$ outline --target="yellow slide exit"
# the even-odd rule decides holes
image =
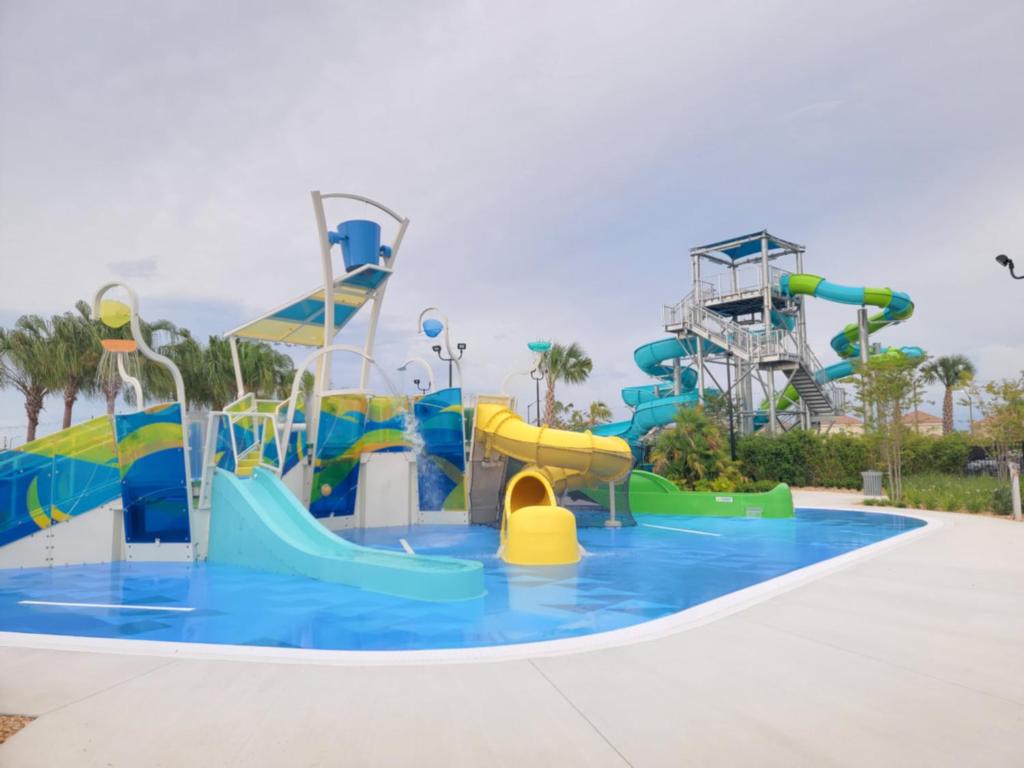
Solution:
[[[575,487],[616,481],[626,476],[632,467],[633,459],[628,443],[620,438],[529,425],[508,408],[498,404],[478,403],[475,414],[475,427],[483,438],[485,455],[496,452],[526,463],[528,467],[509,480],[506,488],[499,554],[506,562],[523,565],[549,565],[575,563],[581,557],[576,535],[575,517],[569,510],[556,506],[555,486],[561,490],[569,484]]]

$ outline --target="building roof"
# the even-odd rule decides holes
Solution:
[[[832,423],[836,424],[851,425],[863,425],[862,421],[853,417],[845,415],[839,415],[832,418]]]
[[[943,420],[938,416],[918,409],[907,413],[903,417],[904,423],[914,423],[918,424],[927,423],[934,423],[941,424]]]

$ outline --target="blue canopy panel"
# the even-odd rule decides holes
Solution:
[[[325,294],[324,288],[318,288],[260,317],[226,333],[227,337],[318,347],[325,345],[324,332]],[[390,277],[392,271],[385,267],[368,264],[342,276],[334,281],[334,326],[336,335],[356,314],[359,310]]]
[[[691,252],[711,252],[720,254],[734,261],[757,254],[761,253],[761,238],[767,236],[769,251],[783,250],[788,251],[798,247],[787,241],[775,237],[764,231],[731,238],[691,249]]]

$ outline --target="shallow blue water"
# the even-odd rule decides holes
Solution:
[[[580,529],[579,539],[588,553],[579,565],[541,568],[508,566],[495,557],[498,531],[485,527],[427,526],[354,531],[345,535],[354,541],[399,551],[404,537],[418,553],[443,554],[480,560],[485,564],[487,597],[456,604],[426,603],[368,593],[351,587],[221,565],[141,563],[0,571],[0,631],[324,649],[409,650],[499,645],[565,638],[622,628],[663,616],[923,525],[922,521],[893,515],[799,509],[794,520],[768,520],[636,515],[639,526],[619,529]],[[24,605],[23,600],[194,608],[189,612]]]

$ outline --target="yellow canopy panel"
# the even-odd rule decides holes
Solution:
[[[325,343],[324,332],[325,290],[318,288],[284,305],[226,333],[227,337],[318,347]],[[391,273],[390,269],[374,265],[365,265],[334,281],[334,318],[335,334],[339,331],[355,316],[358,311],[388,279]]]

